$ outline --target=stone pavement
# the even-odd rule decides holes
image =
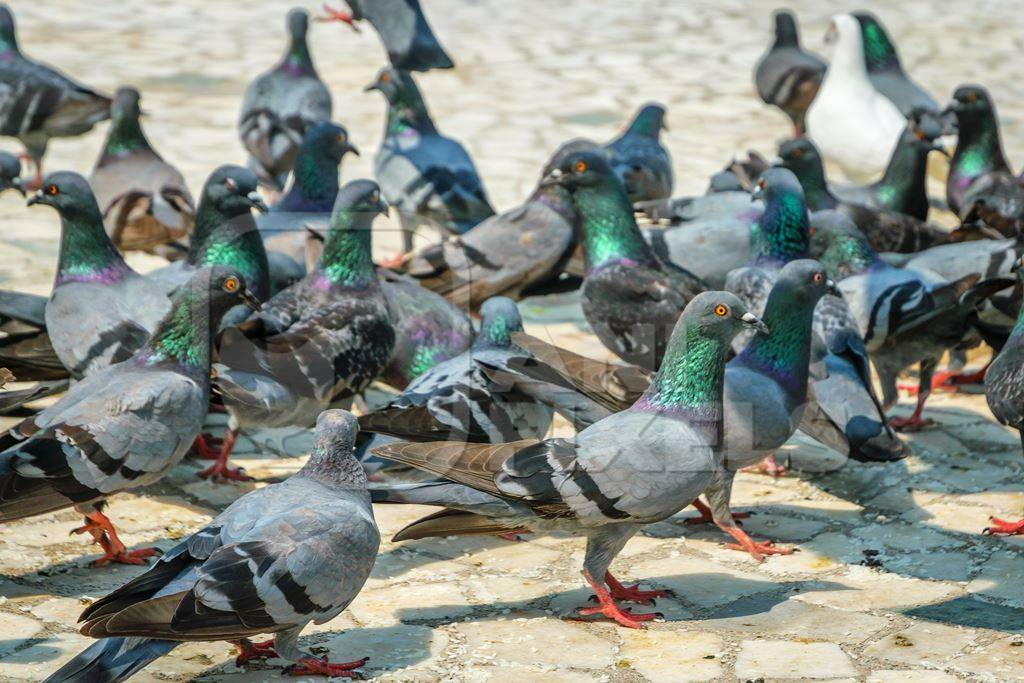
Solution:
[[[305,646],[341,659],[371,656],[367,675],[395,681],[639,681],[824,679],[882,681],[1024,680],[1024,560],[1021,540],[981,537],[988,515],[1016,518],[1024,512],[1018,436],[994,424],[981,396],[936,396],[929,405],[936,427],[908,438],[913,455],[892,465],[850,465],[831,473],[800,472],[777,480],[742,473],[736,485],[735,508],[757,512],[745,525],[755,538],[772,538],[801,551],[759,563],[720,546],[724,536],[714,529],[682,525],[681,516],[652,526],[629,543],[616,564],[617,574],[672,592],[656,606],[666,617],[643,632],[563,619],[588,598],[579,576],[582,540],[545,535],[514,544],[493,538],[384,543],[372,578],[351,608],[332,622],[306,630]],[[469,145],[497,207],[510,207],[528,192],[551,149],[571,136],[609,138],[640,102],[655,98],[667,103],[679,194],[697,192],[736,149],[770,151],[786,131],[783,115],[760,104],[750,82],[751,67],[766,44],[771,2],[730,0],[691,2],[423,0],[432,22],[460,68],[419,78],[440,128]],[[149,135],[159,150],[181,167],[195,193],[214,165],[242,160],[234,128],[241,91],[249,77],[278,58],[286,2],[214,3],[203,1],[95,3],[48,0],[16,5],[23,48],[103,90],[126,82],[142,89]],[[0,527],[0,681],[39,680],[90,642],[72,627],[83,606],[139,571],[129,566],[87,570],[94,549],[67,532],[80,521],[68,511]],[[908,70],[942,102],[959,82],[980,81],[993,91],[1004,125],[1004,143],[1011,160],[1024,155],[1019,113],[1024,95],[1015,69],[1023,20],[1013,3],[933,1],[926,3],[869,3],[894,34]],[[361,93],[383,59],[375,36],[330,25],[313,27],[313,52],[335,98],[336,118],[346,125],[364,156],[345,160],[344,179],[367,175],[383,124],[380,95]],[[169,546],[208,520],[249,486],[214,486],[194,478],[199,466],[188,461],[149,491],[117,496],[109,509],[128,544]],[[11,192],[0,198],[0,286],[45,293],[51,285],[58,230],[56,215],[47,208],[28,209]],[[279,677],[273,666],[236,670],[226,644],[186,644],[134,678],[141,681],[257,681]],[[523,303],[533,331],[595,356],[603,353],[570,299]],[[48,167],[89,171],[103,136],[99,129],[85,138],[53,142]],[[849,3],[794,0],[807,45],[820,51],[828,16]],[[250,444],[239,461],[262,483],[288,476],[303,460],[273,457]],[[420,508],[379,507],[376,514],[385,537],[425,511]],[[788,450],[795,462],[807,462],[808,446]],[[398,242],[386,233],[378,246],[383,255]],[[140,269],[158,265],[153,257],[131,257]],[[301,453],[304,439],[291,439],[288,448]]]

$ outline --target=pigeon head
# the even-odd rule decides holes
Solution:
[[[628,131],[632,133],[643,135],[656,139],[658,139],[662,130],[668,130],[668,126],[665,122],[666,110],[663,105],[656,103],[648,103],[641,107],[628,127]]]
[[[292,40],[305,40],[308,30],[308,23],[309,19],[307,11],[299,7],[290,9],[286,16],[286,28],[288,33]]]
[[[137,89],[130,87],[120,87],[115,93],[111,106],[111,114],[114,119],[122,118],[137,119],[142,115],[140,104],[141,96]]]
[[[745,327],[751,327],[766,334],[770,333],[766,325],[756,316],[747,310],[746,306],[733,293],[722,291],[708,291],[700,294],[693,298],[684,310],[676,324],[673,334],[673,340],[685,327],[694,327],[704,336],[713,337],[724,342],[728,342]]]
[[[319,156],[332,162],[337,167],[346,153],[352,153],[359,157],[359,150],[351,143],[347,129],[339,124],[328,121],[322,121],[316,123],[306,131],[299,149],[296,164],[299,165],[298,157],[304,156]]]
[[[523,330],[521,315],[514,301],[507,297],[496,296],[486,300],[481,307],[481,320],[480,331],[474,344],[474,348],[489,347],[507,348],[512,344],[511,335],[515,332],[519,332]]]
[[[130,87],[122,87],[117,90],[111,104],[111,124],[104,147],[103,156],[110,156],[129,153],[141,148],[151,148],[141,127],[140,118],[142,114],[140,103],[141,96],[138,90]],[[101,166],[104,161],[101,157]]]
[[[299,471],[298,476],[315,479],[329,486],[339,488],[364,488],[366,483],[365,473],[361,465],[352,455],[359,429],[358,421],[349,411],[338,409],[330,409],[321,412],[316,421],[314,443],[308,462]]]
[[[839,295],[834,282],[829,278],[825,266],[819,261],[812,259],[798,259],[788,263],[780,270],[774,288],[782,287],[793,300],[814,304],[822,297],[827,294]]]
[[[912,137],[911,144],[920,151],[924,152],[937,151],[944,155],[949,156],[944,147],[937,140],[944,134],[944,124],[939,115],[922,107],[914,107],[909,115],[907,127],[905,133]]]
[[[775,38],[774,47],[797,47],[799,44],[799,39],[797,26],[794,14],[790,10],[780,9],[772,13]]]
[[[878,256],[864,235],[847,215],[837,211],[831,210],[814,213],[813,217],[814,233],[811,239],[810,253],[821,262],[832,277],[840,280],[854,274],[862,272],[878,262]]]
[[[829,70],[838,73],[857,74],[866,75],[867,69],[865,61],[863,41],[859,22],[851,14],[839,14],[832,17],[825,39],[826,44],[832,45],[832,52],[829,66]]]
[[[765,259],[786,261],[806,256],[809,237],[809,216],[803,190],[796,176],[788,168],[773,167],[766,170],[758,181],[752,197],[764,200],[765,209],[759,224],[757,259]]]
[[[26,193],[20,178],[21,170],[21,163],[18,157],[8,152],[0,151],[0,193],[8,189],[15,189],[25,197]]]
[[[581,188],[594,188],[609,185],[621,185],[609,162],[605,153],[598,149],[587,149],[581,144],[583,148],[565,153],[557,160],[558,164],[551,168],[542,181],[545,184],[558,184],[572,192]]]
[[[903,73],[894,44],[881,23],[871,12],[861,11],[851,14],[859,26],[866,70],[871,74],[889,71]]]
[[[207,204],[224,217],[230,217],[247,214],[254,209],[265,214],[268,210],[258,191],[258,183],[256,175],[249,169],[234,165],[223,165],[215,170],[208,178],[203,188],[201,204]]]
[[[374,81],[364,87],[364,92],[379,91],[392,106],[403,104],[411,106],[422,102],[422,96],[414,80],[409,72],[391,67],[385,67],[379,71]]]
[[[978,85],[961,85],[955,90],[951,101],[947,106],[946,111],[955,113],[961,126],[964,121],[972,121],[994,116],[994,106],[986,89]]]
[[[99,209],[93,192],[87,180],[80,174],[69,171],[58,171],[47,175],[43,180],[40,189],[28,199],[27,206],[41,204],[53,207],[65,218],[69,219],[99,216]]]
[[[371,256],[372,242],[371,226],[376,216],[388,213],[388,206],[382,197],[380,189],[376,182],[369,180],[356,180],[348,183],[339,190],[332,212],[330,227],[324,244],[320,267],[327,281],[331,284],[363,288],[374,285],[377,281]]]
[[[18,51],[14,16],[8,5],[4,4],[0,4],[0,52]]]
[[[825,178],[823,162],[818,149],[809,139],[801,137],[783,142],[778,151],[780,165],[794,175],[803,191],[803,199],[812,210],[818,210],[835,208],[837,201],[829,189]],[[755,195],[759,192],[755,186]]]
[[[241,304],[246,306],[255,311],[260,310],[261,306],[257,297],[247,288],[245,279],[241,272],[228,266],[216,265],[198,270],[193,277],[198,286],[204,286],[208,288],[211,313],[219,321],[221,315],[235,306]],[[204,276],[196,280],[199,275]]]

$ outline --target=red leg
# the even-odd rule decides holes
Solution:
[[[144,565],[146,558],[159,555],[161,551],[157,548],[146,548],[128,551],[120,540],[112,523],[102,512],[96,511],[85,515],[86,523],[82,526],[72,530],[70,534],[80,534],[88,532],[93,538],[104,550],[104,555],[91,563],[91,567],[95,568],[111,562],[136,565]]]
[[[347,24],[357,33],[362,32],[351,13],[340,10],[336,10],[325,3],[323,9],[327,16],[322,17],[317,17],[316,20],[320,22],[324,22],[339,21]]]
[[[583,571],[585,579],[594,591],[600,606],[578,608],[577,613],[581,616],[587,616],[599,614],[611,619],[622,626],[630,628],[643,628],[642,622],[652,620],[662,615],[655,613],[649,613],[633,614],[627,609],[620,608],[604,585],[596,582],[588,571]]]
[[[664,597],[668,595],[667,591],[663,590],[654,590],[646,591],[638,589],[639,584],[635,584],[627,587],[622,584],[608,571],[605,576],[605,581],[609,588],[609,592],[614,599],[619,600],[632,602],[645,603],[653,605],[655,598]]]
[[[689,525],[694,525],[714,522],[712,512],[708,506],[698,499],[696,499],[691,503],[698,511],[701,517],[691,518],[686,518],[683,523]],[[749,512],[732,513],[733,520],[744,519],[751,517],[753,513]]]
[[[498,537],[509,542],[521,542],[520,534],[526,534],[531,533],[530,529],[523,527],[517,528],[509,531],[497,534]]]
[[[1018,535],[1024,533],[1024,520],[1016,522],[1012,522],[992,517],[990,517],[991,525],[983,530],[983,533],[987,535]]]
[[[192,449],[194,456],[199,459],[210,460],[216,460],[219,456],[219,451],[223,444],[223,439],[218,438],[203,434],[200,434],[195,440]]]
[[[379,265],[382,267],[394,270],[400,270],[410,258],[411,253],[407,252],[401,252],[393,256],[379,261]]]
[[[749,467],[742,468],[741,471],[745,472],[760,473],[777,478],[784,475],[787,471],[785,466],[779,465],[775,459],[774,454],[770,454],[757,464]]]
[[[919,431],[923,428],[932,424],[932,420],[922,418],[921,415],[928,393],[919,393],[916,407],[912,416],[905,418],[901,418],[897,417],[889,419],[889,423],[892,428],[898,431],[909,432],[914,432]]]
[[[279,657],[274,647],[274,641],[271,639],[263,642],[255,643],[247,639],[236,640],[230,643],[240,649],[235,661],[236,666],[240,667],[252,660],[261,660]]]
[[[760,562],[764,559],[763,555],[785,555],[794,553],[794,549],[788,548],[778,548],[774,546],[774,541],[765,541],[755,542],[740,527],[723,527],[723,531],[725,531],[734,537],[739,542],[725,544],[725,548],[748,552],[756,560]]]
[[[230,429],[225,432],[220,452],[216,459],[215,463],[197,475],[202,478],[211,478],[215,483],[227,480],[244,481],[251,481],[252,477],[247,476],[242,468],[229,468],[227,465],[230,454],[237,438],[237,433]]]
[[[365,665],[369,661],[368,657],[356,661],[339,663],[330,663],[326,656],[321,659],[311,657],[300,660],[286,671],[289,676],[321,676],[336,677],[359,678],[361,674],[353,670]]]

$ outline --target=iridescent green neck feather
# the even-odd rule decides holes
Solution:
[[[958,144],[952,161],[950,174],[959,182],[966,184],[971,180],[989,171],[1009,169],[1001,144],[1000,134],[993,109],[985,111],[973,112],[958,118]]]
[[[902,71],[895,49],[884,30],[877,22],[869,20],[862,23],[862,41],[866,68],[869,73],[877,73],[883,71]]]
[[[794,191],[778,190],[766,203],[765,210],[759,224],[758,239],[755,262],[772,261],[786,262],[806,256],[809,244],[809,215],[803,199]]]
[[[770,336],[759,332],[733,362],[766,374],[776,380],[794,398],[806,397],[810,353],[812,322],[814,306],[797,298],[791,287],[777,283],[769,296],[762,319],[771,331]]]
[[[282,60],[278,68],[294,76],[311,75],[315,75],[315,70],[308,47],[305,35],[301,34],[291,38],[289,47]]]
[[[800,160],[787,160],[785,166],[797,176],[804,193],[804,201],[811,211],[816,211],[835,208],[838,203],[828,187],[823,167],[820,158],[816,158],[809,154],[805,154]]]
[[[204,198],[197,212],[195,227],[187,259],[189,265],[196,268],[215,265],[228,266],[240,271],[254,295],[263,300],[269,296],[269,268],[265,247],[254,220],[248,208],[241,213],[229,216],[220,211]]]
[[[140,149],[152,149],[146,137],[138,119],[134,116],[121,114],[113,117],[104,148],[104,156],[115,156],[130,153]]]
[[[865,240],[853,235],[842,234],[831,237],[825,251],[820,255],[819,259],[829,273],[838,279],[861,273],[882,263],[878,255]]]
[[[714,337],[703,334],[698,324],[690,324],[681,332],[677,330],[670,341],[660,368],[647,390],[639,401],[637,407],[643,409],[669,412],[676,411],[701,414],[708,416],[721,415],[721,406],[726,347],[721,341]]]
[[[338,164],[324,155],[313,150],[304,150],[300,148],[293,171],[294,184],[305,200],[333,200],[338,193],[340,168]]]
[[[511,333],[523,331],[522,323],[516,311],[509,314],[498,314],[487,316],[482,323],[480,332],[474,341],[473,347],[477,349],[484,348],[509,348],[512,343]]]
[[[574,204],[582,220],[586,267],[588,272],[612,263],[620,262],[632,265],[643,265],[657,268],[658,263],[637,226],[633,214],[633,209],[624,188],[613,182],[605,182],[597,186],[577,188],[573,194]]]
[[[210,364],[211,327],[209,317],[209,298],[205,293],[200,294],[193,291],[192,287],[182,287],[174,301],[171,310],[158,326],[153,336],[139,355],[147,365],[169,362],[198,369],[207,369]]]
[[[105,231],[98,208],[93,201],[91,206],[82,206],[64,209],[61,213],[61,238],[56,281],[57,285],[70,281],[93,281],[113,284],[132,272]]]
[[[436,132],[436,128],[430,116],[425,102],[416,85],[412,83],[396,85],[397,90],[389,100],[386,127],[386,134],[399,134],[409,127],[421,132]]]
[[[324,245],[321,263],[321,269],[327,281],[333,285],[361,288],[372,286],[377,283],[372,257],[372,233],[369,221],[346,211],[336,213],[332,219],[332,224]]]

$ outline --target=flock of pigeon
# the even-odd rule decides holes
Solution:
[[[961,85],[945,109],[907,76],[885,27],[870,13],[839,14],[831,20],[829,64],[800,48],[794,16],[776,12],[773,44],[754,69],[757,93],[792,119],[794,136],[782,143],[772,164],[755,153],[715,174],[705,195],[673,199],[672,161],[659,140],[666,111],[656,103],[643,106],[620,136],[606,144],[571,139],[554,152],[533,192],[518,207],[496,214],[467,150],[437,129],[412,73],[453,67],[416,0],[351,0],[324,18],[376,29],[391,62],[366,89],[381,91],[389,107],[373,180],[338,181],[344,156],[358,151],[332,115],[331,94],[317,75],[307,40],[309,14],[297,8],[287,14],[288,47],[279,63],[250,82],[237,128],[249,164],[214,169],[195,203],[180,173],[154,150],[140,123],[140,94],[124,87],[110,99],[21,54],[10,9],[0,5],[0,132],[25,144],[24,158],[0,153],[0,188],[19,191],[59,214],[62,235],[51,296],[0,291],[0,364],[3,381],[36,382],[0,393],[0,411],[29,415],[0,439],[0,522],[74,507],[103,554],[95,563],[145,564],[157,549],[126,549],[103,510],[110,495],[155,483],[188,454],[214,461],[200,476],[217,480],[249,478],[228,460],[239,432],[285,426],[316,429],[311,456],[294,477],[247,493],[133,579],[82,612],[81,633],[99,639],[47,680],[121,681],[185,641],[228,640],[239,647],[238,663],[274,656],[289,660],[291,674],[355,677],[366,660],[334,663],[299,649],[299,632],[340,614],[364,586],[380,544],[371,502],[435,505],[440,510],[403,528],[394,539],[565,530],[587,538],[582,574],[596,601],[578,610],[638,629],[658,615],[634,612],[621,603],[651,603],[664,592],[621,584],[609,567],[632,535],[692,504],[754,558],[793,551],[748,537],[729,508],[733,478],[744,467],[780,473],[771,454],[798,431],[858,462],[893,461],[907,453],[896,432],[926,426],[921,410],[934,386],[983,381],[995,418],[1019,430],[1024,424],[1024,324],[1020,312],[1024,186],[1003,157],[993,99],[978,85]],[[594,361],[524,333],[516,299],[577,289],[587,323],[620,362]],[[48,138],[83,134],[107,117],[111,127],[91,176],[41,170]],[[381,265],[371,260],[372,224],[392,207],[406,232],[405,250]],[[955,134],[944,203],[926,195],[927,159]],[[918,367],[917,408],[909,418],[889,419],[900,373]],[[345,409],[375,380],[399,392],[386,405],[354,415]],[[137,249],[167,256],[168,266],[145,274],[133,272],[121,254]],[[962,374],[966,351],[984,342],[994,351],[986,373]],[[202,432],[209,411],[227,412],[229,427],[221,439]],[[929,212],[943,205],[960,219],[955,231],[927,223]],[[556,412],[572,423],[576,438],[545,438]],[[825,178],[825,160],[864,185],[840,185]],[[439,230],[444,239],[413,252],[411,234]],[[994,520],[989,533],[1022,533],[1024,524]],[[31,401],[60,393],[47,407],[33,412]],[[423,475],[398,481],[388,475],[403,468]],[[34,165],[34,176],[20,177],[22,159]],[[935,373],[945,353],[951,367]]]

